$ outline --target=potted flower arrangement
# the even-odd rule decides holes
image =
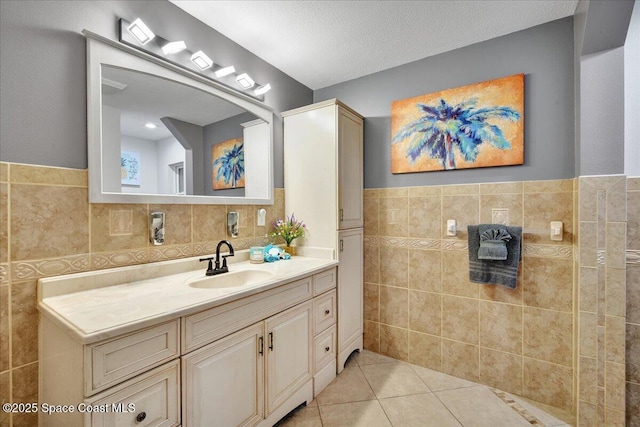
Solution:
[[[295,255],[295,247],[291,246],[291,244],[296,238],[304,236],[307,230],[305,225],[302,220],[297,220],[292,212],[291,217],[287,216],[285,220],[277,219],[273,224],[274,232],[270,235],[275,238],[280,237],[284,240],[286,245],[284,250],[291,255]]]

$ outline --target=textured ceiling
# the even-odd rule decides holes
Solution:
[[[312,89],[318,89],[468,45],[500,36],[574,14],[578,0],[479,0],[378,1],[234,1],[170,0],[174,4],[266,61]]]

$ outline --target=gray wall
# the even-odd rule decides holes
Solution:
[[[86,89],[86,67],[85,40],[81,33],[84,28],[117,41],[117,19],[123,18],[130,20],[140,17],[164,38],[182,40],[190,47],[204,50],[222,64],[234,64],[236,69],[249,72],[258,82],[269,82],[273,89],[265,96],[265,102],[277,111],[283,111],[312,103],[312,91],[306,87],[165,0],[145,1],[27,1],[1,0],[0,5],[0,144],[0,157],[2,161],[77,168],[87,168]],[[276,128],[275,171],[275,183],[278,188],[283,186],[282,121],[279,117]]]
[[[624,62],[625,51],[624,46],[635,1],[589,0],[584,7],[579,7],[580,17],[576,17],[576,22],[580,27],[580,31],[575,31],[576,43],[580,56],[579,75],[576,83],[579,87],[577,125],[579,138],[576,143],[579,156],[576,162],[576,176],[616,174],[624,174],[625,150],[625,80],[635,78],[629,75],[625,75]]]
[[[580,176],[597,175],[620,174],[624,172],[624,47],[583,56],[581,60],[581,107]]]
[[[640,176],[640,119],[640,79],[637,77],[640,76],[640,1],[636,0],[624,48],[625,97],[624,105],[625,111],[625,174],[628,176]]]
[[[574,62],[572,17],[560,20],[421,60],[350,81],[314,91],[314,102],[336,97],[365,116],[365,187],[371,188],[464,183],[574,178]],[[390,174],[390,105],[392,101],[505,76],[525,72],[525,165],[519,166],[405,174]]]

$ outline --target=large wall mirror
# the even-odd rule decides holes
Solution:
[[[88,136],[90,201],[95,203],[273,204],[273,110],[259,102],[173,64],[84,30],[87,39],[88,89]]]

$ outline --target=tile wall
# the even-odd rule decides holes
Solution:
[[[580,426],[625,426],[625,332],[626,300],[626,266],[625,261],[627,224],[626,193],[627,177],[621,176],[579,177],[579,233],[578,308],[577,312],[578,334],[578,422]]]
[[[627,296],[626,307],[626,392],[626,422],[628,426],[640,426],[640,177],[636,177],[627,179],[627,246],[626,269]]]
[[[640,178],[628,179],[628,226],[626,230],[626,265],[618,260],[624,252],[615,242],[625,242],[620,211],[601,207],[625,206],[623,180],[609,177],[609,181],[568,180],[380,189],[365,189],[365,347],[399,359],[486,384],[548,404],[575,411],[574,402],[579,400],[582,417],[580,425],[600,425],[585,417],[592,411],[597,423],[604,415],[611,425],[624,425],[624,386],[625,361],[627,426],[640,423]],[[27,402],[37,401],[37,339],[36,280],[41,277],[208,254],[225,237],[226,210],[237,210],[241,212],[240,237],[233,241],[238,250],[260,242],[267,229],[253,226],[256,207],[207,205],[132,205],[88,204],[87,171],[0,163],[0,401]],[[471,284],[467,278],[467,224],[492,222],[494,209],[508,209],[509,224],[524,226],[525,234],[518,286],[514,291],[499,286]],[[161,247],[148,246],[147,214],[157,208],[167,213],[167,243]],[[0,426],[34,426],[34,416],[0,414]],[[548,238],[548,222],[557,220],[565,222],[564,241],[552,243]],[[276,190],[276,205],[267,208],[267,221],[284,214],[284,190]],[[456,237],[446,237],[446,219],[455,219],[460,229]],[[624,293],[624,266],[626,270],[626,358],[624,350]],[[584,237],[576,241],[578,226]],[[582,215],[578,221],[578,194]]]
[[[575,392],[574,345],[574,237],[576,231],[574,217],[574,180],[547,181],[378,189],[365,189],[365,348],[436,370],[489,385],[554,406],[574,411]],[[468,282],[467,224],[492,223],[495,210],[508,210],[508,224],[524,226],[523,251],[517,288],[513,290],[495,285],[482,285]],[[549,239],[549,221],[562,221],[564,225],[564,241],[555,243]],[[455,237],[446,237],[447,219],[456,219],[459,231]]]
[[[259,207],[243,205],[238,206],[206,205],[88,204],[87,170],[80,170],[13,164],[0,162],[0,401],[5,402],[37,402],[38,378],[38,347],[37,343],[38,315],[36,307],[36,281],[42,277],[152,262],[214,253],[217,242],[226,238],[226,212],[232,210],[240,212],[239,237],[232,240],[235,249],[244,249],[256,244],[261,244],[268,228],[255,226],[255,213]],[[166,213],[166,243],[162,246],[151,246],[148,242],[148,214],[156,209]],[[36,426],[36,417],[29,415],[12,415],[0,411],[0,426]],[[267,211],[267,226],[284,214],[284,191],[278,188],[275,193],[276,203],[272,206],[263,206]]]

